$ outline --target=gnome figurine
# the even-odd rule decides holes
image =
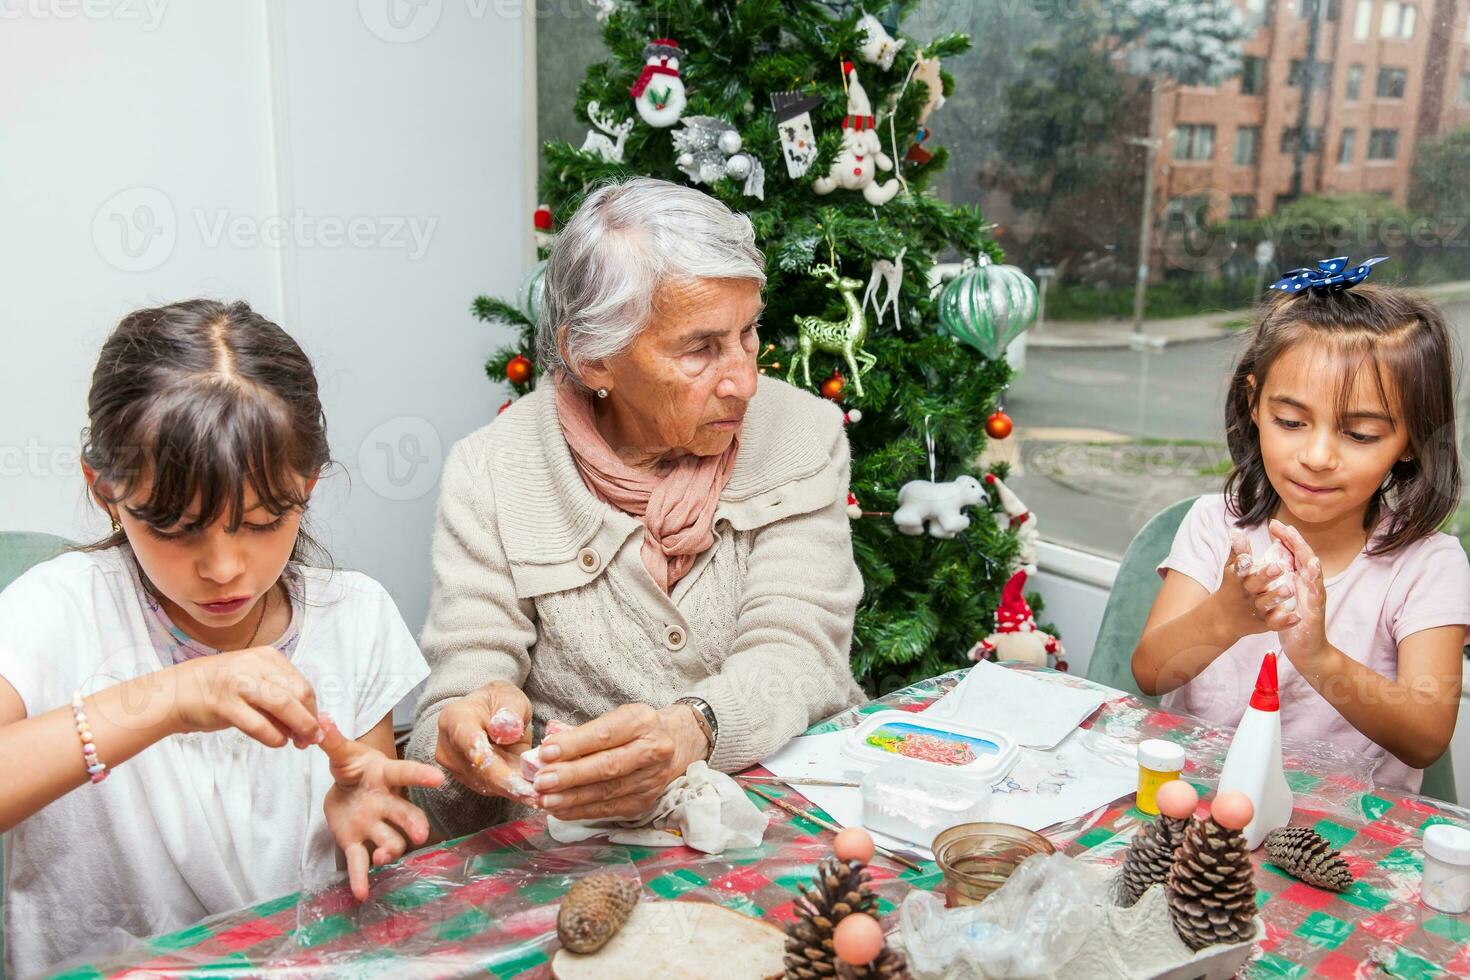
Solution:
[[[970,659],[977,661],[985,659],[1026,661],[1037,666],[1048,666],[1048,655],[1055,656],[1055,669],[1066,670],[1065,652],[1059,640],[1037,628],[1032,611],[1022,594],[1028,574],[1024,570],[1015,572],[1004,587],[1000,604],[995,614],[996,631],[969,650]]]
[[[1019,547],[1016,559],[1017,567],[1028,575],[1036,574],[1038,569],[1036,548],[1039,537],[1036,515],[1028,509],[1018,496],[993,474],[986,474],[984,480],[997,494],[1002,507],[1009,520],[1009,528],[1017,534]]]
[[[881,184],[877,181],[877,171],[893,171],[893,161],[883,151],[869,99],[859,80],[853,62],[844,61],[843,70],[848,80],[848,97],[847,114],[844,119],[842,145],[830,168],[828,175],[816,178],[813,184],[814,191],[821,196],[840,188],[862,192],[869,205],[880,206],[890,202],[902,186],[896,178]]]

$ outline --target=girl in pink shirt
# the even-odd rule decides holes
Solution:
[[[1285,291],[1267,304],[1230,380],[1226,411],[1227,439],[1234,466],[1222,494],[1203,497],[1193,505],[1159,571],[1164,581],[1132,659],[1133,674],[1145,693],[1166,695],[1164,706],[1228,726],[1238,725],[1265,652],[1278,649],[1284,737],[1322,739],[1382,761],[1374,779],[1378,784],[1417,792],[1424,767],[1444,753],[1454,729],[1470,610],[1470,564],[1458,540],[1437,530],[1461,499],[1449,333],[1440,310],[1415,293],[1367,285],[1347,288],[1367,274],[1362,265],[1348,275],[1294,274],[1275,286]]]

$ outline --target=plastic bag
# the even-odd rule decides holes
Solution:
[[[940,975],[965,978],[1036,977],[1051,974],[1073,958],[1093,928],[1093,921],[1109,903],[1106,879],[1064,855],[1036,855],[1022,862],[1008,880],[981,904],[947,909],[935,893],[915,890],[906,895],[900,909],[900,931],[904,950],[916,976]]]

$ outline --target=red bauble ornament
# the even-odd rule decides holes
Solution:
[[[846,380],[838,369],[834,369],[832,376],[824,380],[820,387],[820,392],[823,397],[835,401],[841,400],[846,386]]]
[[[523,384],[532,378],[533,366],[531,361],[522,355],[517,355],[506,364],[506,377],[512,384]]]
[[[985,426],[985,430],[990,437],[998,440],[1002,440],[1010,436],[1013,430],[1013,423],[1011,418],[1002,411],[998,410],[987,419]]]

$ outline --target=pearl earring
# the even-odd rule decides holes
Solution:
[[[602,399],[606,399],[609,395],[609,391],[604,387],[597,389],[596,393],[598,398]]]

